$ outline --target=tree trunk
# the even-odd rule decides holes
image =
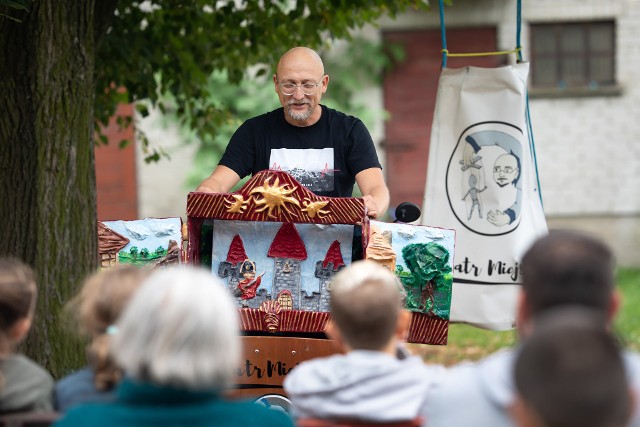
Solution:
[[[60,0],[40,0],[29,3],[29,13],[9,13],[23,20],[18,23],[0,16],[0,233],[1,237],[0,256],[16,256],[34,267],[37,272],[39,295],[35,321],[24,347],[27,354],[59,377],[86,363],[83,346],[62,316],[62,307],[76,291],[84,278],[97,267],[97,235],[94,154],[92,138],[94,101],[94,1]]]

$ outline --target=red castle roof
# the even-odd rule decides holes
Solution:
[[[289,258],[301,261],[307,259],[307,252],[304,244],[297,230],[293,224],[286,222],[282,226],[277,233],[268,251],[268,256],[274,258]]]
[[[226,261],[234,265],[247,259],[247,257],[242,239],[237,233],[231,242],[227,256]]]
[[[344,261],[341,254],[340,245],[339,241],[335,240],[331,245],[328,250],[326,254],[325,258],[323,262],[323,268],[327,268],[329,262],[332,262],[334,271],[337,271],[337,269],[345,265]]]

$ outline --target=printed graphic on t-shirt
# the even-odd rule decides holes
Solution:
[[[334,191],[334,152],[333,148],[315,149],[282,149],[272,149],[270,154],[269,169],[286,171],[308,189],[314,192]]]

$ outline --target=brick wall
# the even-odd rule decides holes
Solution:
[[[115,117],[110,120],[109,126],[105,129],[104,133],[108,138],[110,144],[97,146],[95,150],[97,199],[98,220],[133,220],[138,218],[136,159],[134,137],[134,129],[133,125],[123,130],[119,130]],[[120,105],[117,109],[115,116],[133,117],[133,105]],[[119,142],[124,139],[130,140],[130,144],[124,148],[119,148]]]

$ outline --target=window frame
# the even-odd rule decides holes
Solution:
[[[605,95],[616,95],[620,93],[616,78],[616,20],[605,20],[531,23],[529,28],[530,32],[531,60],[532,61],[530,86],[534,95],[544,95],[551,96],[561,94],[576,96]],[[579,28],[582,34],[582,53],[575,50],[563,50],[562,39],[565,29],[574,29]],[[606,50],[598,49],[591,45],[591,39],[590,35],[596,29],[601,29],[603,25],[608,25],[611,37],[611,44]],[[555,83],[542,83],[536,74],[536,62],[541,60],[551,60],[555,70]],[[593,78],[591,62],[594,58],[605,58],[610,61],[611,71],[610,78],[597,80]],[[551,52],[541,52],[536,49],[535,41],[536,33],[552,31],[556,48]],[[569,56],[579,59],[586,78],[581,81],[564,68],[563,59]]]

